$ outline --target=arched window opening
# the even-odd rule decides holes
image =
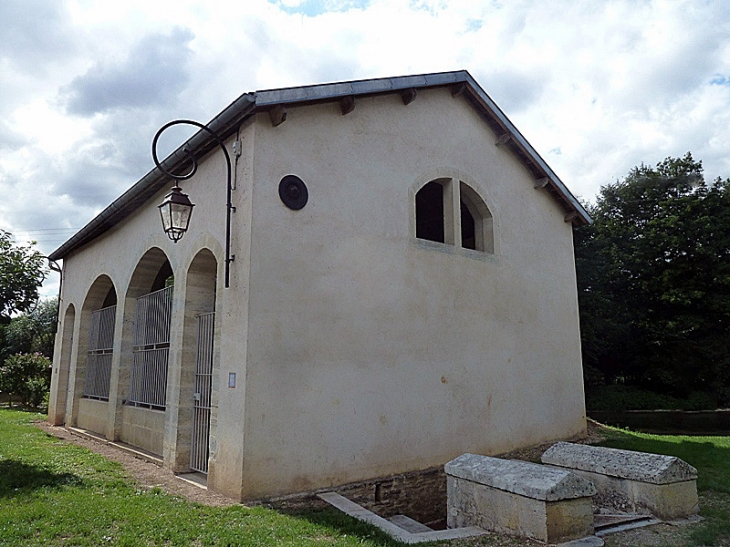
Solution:
[[[196,256],[191,264],[186,278],[185,295],[185,307],[183,333],[183,346],[187,348],[195,348],[195,352],[190,351],[182,353],[181,385],[193,385],[193,397],[180,397],[179,412],[190,412],[192,416],[192,429],[181,433],[179,440],[179,450],[183,453],[189,450],[189,467],[195,471],[207,474],[210,453],[211,419],[214,410],[212,405],[215,325],[215,308],[218,266],[214,254],[207,249],[203,249]]]
[[[169,260],[166,260],[161,266],[153,282],[150,292],[154,292],[158,290],[173,286],[174,284],[174,278],[172,269]]]
[[[117,304],[117,297],[116,292],[113,287],[111,287],[104,300],[101,307],[106,308]]]
[[[461,210],[461,231],[462,247],[473,250],[477,250],[476,244],[475,225],[475,221],[466,204],[462,199],[460,204]]]
[[[106,276],[101,276],[95,282],[89,292],[85,305],[85,313],[89,313],[88,318],[88,340],[83,395],[86,398],[108,401],[110,392],[111,372],[115,327],[117,296],[116,291],[110,279]]]
[[[416,195],[416,238],[443,243],[445,241],[444,236],[444,212],[443,187],[438,181],[432,181],[425,185]]]
[[[463,182],[459,183],[461,206],[462,247],[488,253],[494,253],[493,219],[490,211],[481,196],[471,187]]]
[[[172,302],[174,279],[170,262],[166,258],[160,266],[152,284],[150,292],[136,298],[135,307],[133,354],[130,388],[127,404],[158,409],[164,409],[166,405],[166,391],[170,338],[170,328],[172,313]]]
[[[493,223],[491,213],[482,198],[472,187],[457,179],[440,178],[429,182],[415,194],[415,217],[416,238],[437,242],[486,253],[494,253]]]

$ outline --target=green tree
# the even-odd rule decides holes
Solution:
[[[667,158],[654,168],[642,165],[633,169],[625,179],[602,188],[595,205],[590,208],[595,224],[576,231],[576,255],[586,376],[595,377],[598,370],[608,382],[619,380],[682,397],[695,389],[710,392],[726,404],[730,403],[730,360],[726,342],[730,339],[730,180],[717,180],[709,186],[704,181],[702,165],[688,154],[681,158]]]
[[[0,322],[7,323],[12,314],[30,310],[38,299],[38,289],[47,273],[43,266],[43,256],[33,248],[34,243],[24,246],[15,245],[11,233],[0,229]]]
[[[0,367],[0,391],[20,396],[23,405],[31,405],[39,408],[50,388],[51,360],[39,353],[32,354],[18,354],[8,357]]]
[[[10,355],[21,353],[41,353],[49,359],[53,359],[53,350],[58,310],[58,302],[56,298],[40,301],[32,310],[12,318],[9,324],[4,327],[2,337],[0,341],[0,362]]]

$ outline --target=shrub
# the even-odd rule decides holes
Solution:
[[[719,390],[718,397],[718,406],[721,408],[730,408],[730,387],[724,387]]]
[[[0,391],[19,396],[23,405],[31,405],[37,408],[43,403],[45,393],[49,392],[50,384],[51,361],[40,353],[24,354],[20,353],[7,358],[0,368]]]
[[[605,384],[605,377],[602,371],[601,372],[598,368],[584,363],[583,368],[583,373],[584,383],[587,388],[591,388],[601,386]]]
[[[717,408],[716,400],[708,393],[695,391],[690,393],[686,400],[681,402],[683,410],[695,411],[702,410],[711,410]]]
[[[670,395],[657,393],[631,385],[609,385],[586,389],[586,405],[588,410],[605,411],[638,410],[653,410],[657,409],[674,410],[707,410],[716,408],[716,403],[711,395],[701,392],[692,392],[687,399],[681,399]]]
[[[589,410],[644,410],[667,409],[681,409],[680,401],[668,395],[661,395],[635,386],[619,385],[603,386],[586,392],[586,405]]]

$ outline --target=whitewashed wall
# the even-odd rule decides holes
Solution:
[[[295,491],[442,464],[463,452],[491,454],[579,433],[585,426],[578,317],[571,228],[562,211],[544,191],[533,189],[533,180],[507,149],[494,146],[495,136],[468,104],[444,90],[424,91],[407,107],[397,95],[358,100],[354,112],[342,117],[337,103],[290,110],[287,121],[274,129],[265,115],[258,118],[255,143],[244,474],[244,496]],[[487,255],[414,240],[414,192],[432,177],[459,174],[485,197],[495,219],[495,255]],[[308,184],[310,199],[306,208],[295,212],[283,207],[276,192],[278,180],[292,172]]]
[[[488,454],[575,435],[585,428],[578,317],[571,226],[563,221],[564,213],[544,190],[535,190],[529,173],[506,148],[494,146],[495,135],[463,99],[453,98],[447,89],[421,90],[416,100],[406,107],[398,94],[357,100],[355,110],[343,117],[337,103],[289,108],[287,121],[275,128],[264,112],[241,130],[243,153],[236,163],[232,248],[231,289],[223,289],[225,218],[225,165],[219,152],[202,161],[197,177],[181,185],[196,205],[189,232],[176,246],[162,233],[157,207],[166,192],[161,192],[138,212],[65,260],[62,310],[74,305],[74,341],[79,341],[85,296],[99,274],[112,279],[119,299],[114,361],[121,388],[113,387],[106,436],[117,439],[123,426],[120,394],[125,381],[122,356],[132,351],[120,325],[130,321],[123,304],[135,267],[148,249],[158,247],[169,257],[175,277],[170,366],[163,449],[165,464],[178,470],[189,419],[182,405],[183,349],[187,272],[197,252],[207,247],[217,259],[216,340],[209,487],[238,499],[281,494],[439,465],[464,452]],[[414,193],[427,181],[443,176],[460,178],[483,196],[494,217],[495,254],[486,254],[414,239]],[[291,211],[280,202],[277,184],[287,173],[302,177],[309,189],[309,203],[301,211]],[[66,422],[72,423],[75,394],[67,400]],[[72,350],[69,385],[74,386],[73,364],[79,358]],[[61,361],[54,364],[55,387],[65,384],[57,378]],[[228,387],[229,373],[236,374],[236,388]],[[62,410],[50,409],[56,421]]]

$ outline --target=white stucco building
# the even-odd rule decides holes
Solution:
[[[183,146],[201,156],[197,174],[180,185],[196,205],[186,235],[176,244],[163,234],[158,207],[172,184],[157,168],[150,172],[50,256],[63,262],[60,322],[55,349],[49,421],[92,431],[161,456],[166,466],[180,472],[193,468],[207,474],[208,487],[241,500],[309,490],[441,465],[465,452],[489,455],[581,433],[585,425],[572,226],[591,221],[586,212],[549,167],[467,72],[456,72],[310,86],[244,94],[207,125],[222,137],[233,163],[229,288],[225,287],[226,251],[226,166],[221,148],[202,130],[162,163],[177,174],[189,165]],[[289,208],[278,192],[283,178],[306,185],[308,199],[301,209]]]

